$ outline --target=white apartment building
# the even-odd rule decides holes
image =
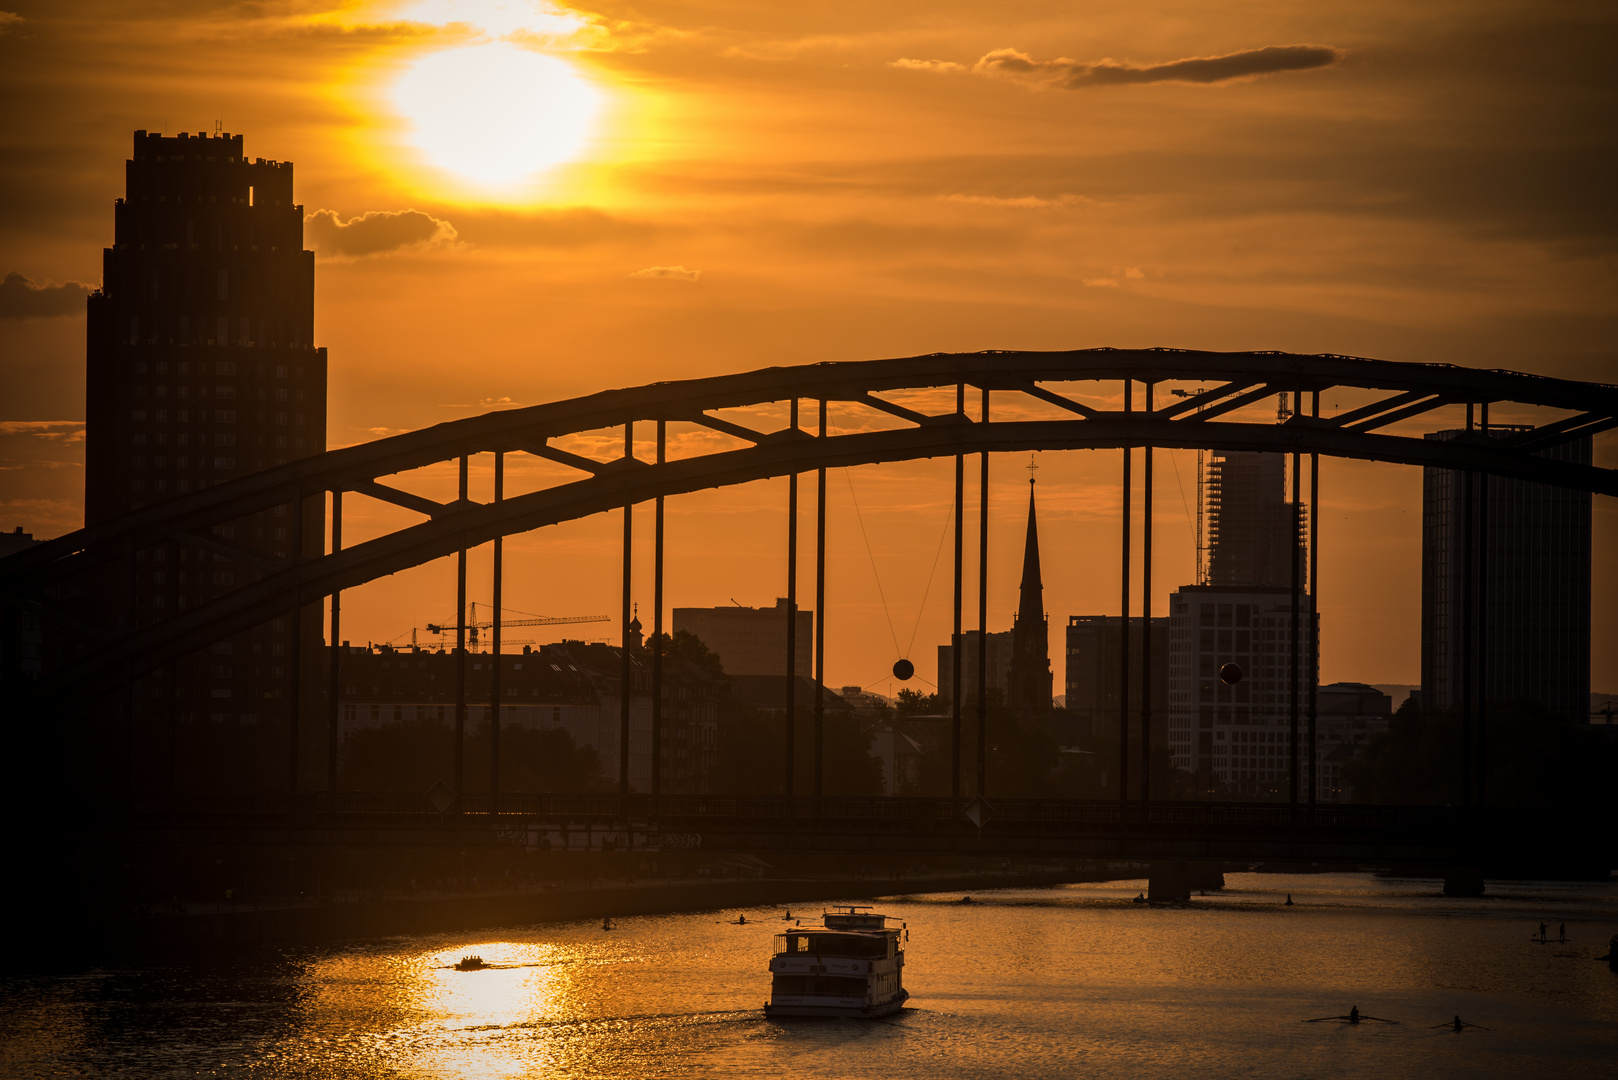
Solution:
[[[1168,744],[1174,766],[1220,783],[1237,794],[1257,798],[1289,795],[1289,743],[1292,684],[1288,669],[1291,646],[1291,591],[1285,587],[1184,586],[1171,595],[1168,686]],[[1300,742],[1306,738],[1309,688],[1319,675],[1310,653],[1310,598],[1302,596],[1298,616],[1300,643],[1297,689]],[[1220,670],[1229,663],[1240,668],[1241,678],[1231,684],[1220,680]],[[1307,798],[1307,774],[1299,771],[1300,798]]]

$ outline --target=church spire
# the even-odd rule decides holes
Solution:
[[[1030,496],[1019,609],[1013,627],[1013,653],[1008,683],[1008,704],[1021,719],[1047,718],[1051,710],[1053,684],[1049,658],[1048,627],[1044,611],[1033,472],[1038,467],[1030,463]]]
[[[1030,493],[1024,557],[1018,618],[1022,620],[1043,621],[1042,582],[1034,489],[1035,479],[1030,475]]]

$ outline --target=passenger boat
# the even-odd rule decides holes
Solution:
[[[880,1017],[899,1011],[909,996],[902,986],[905,941],[909,935],[904,925],[890,926],[892,920],[863,906],[842,906],[823,914],[823,926],[792,929],[775,936],[775,955],[771,958],[772,996],[765,1008],[766,1017]]]

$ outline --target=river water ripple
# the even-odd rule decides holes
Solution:
[[[969,906],[942,895],[883,898],[877,908],[906,921],[912,933],[905,976],[911,1007],[884,1021],[765,1021],[766,967],[783,908],[621,919],[613,932],[583,922],[355,943],[342,946],[0,979],[0,1064],[6,1077],[162,1076],[476,1078],[725,1077],[927,1078],[940,1077],[1343,1077],[1612,1076],[1618,1073],[1618,974],[1596,960],[1618,928],[1618,884],[1492,883],[1486,899],[1447,900],[1434,880],[1383,880],[1367,875],[1232,875],[1225,891],[1173,909],[1132,904],[1144,881],[977,893]],[[1400,1023],[1302,1023],[1351,1008]],[[1567,943],[1530,942],[1541,921],[1566,925]],[[480,954],[492,969],[457,973],[450,966],[464,953]],[[1489,1030],[1438,1028],[1455,1015]]]

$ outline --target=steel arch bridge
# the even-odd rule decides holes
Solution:
[[[1609,496],[1618,495],[1618,470],[1541,456],[1545,450],[1618,427],[1618,387],[1448,365],[1391,362],[1328,354],[1095,349],[1060,352],[993,351],[769,368],[734,375],[659,383],[467,418],[314,456],[144,507],[0,560],[0,601],[8,610],[6,678],[18,678],[16,613],[28,610],[77,634],[81,644],[27,687],[32,697],[70,707],[221,639],[349,588],[503,537],[663,497],[832,467],[1011,451],[1145,447],[1307,453],[1459,470],[1536,482]],[[254,579],[149,625],[93,626],[57,610],[53,597],[72,578],[147,546],[178,541],[254,569]],[[354,546],[309,557],[274,557],[221,537],[216,526],[276,506],[300,507],[325,494],[356,493],[416,511],[424,519]],[[381,482],[390,475],[487,452],[529,454],[574,468],[583,475],[530,493],[481,503],[463,497],[440,503]],[[1387,433],[1390,426],[1450,405],[1490,407],[1550,409],[1566,415],[1503,437],[1470,430],[1446,441]],[[1194,384],[1194,389],[1160,407],[1108,409],[1078,401],[1072,384],[1130,385]],[[686,422],[729,436],[740,445],[671,461],[661,455],[664,424]],[[569,435],[623,427],[625,453],[611,461],[588,458],[554,445]],[[1315,406],[1278,423],[1234,419],[1230,414],[1276,394],[1309,395]],[[767,433],[721,418],[716,411],[791,401],[793,424]],[[893,427],[833,434],[824,423],[827,402],[862,408]],[[897,392],[956,389],[954,410],[926,413],[891,399]],[[1339,388],[1373,393],[1375,401],[1328,418],[1318,416],[1320,393]],[[1053,407],[1062,419],[990,419],[990,392],[999,413],[1011,400]],[[633,425],[647,420],[659,425],[658,461],[633,456]],[[805,430],[796,420],[800,400],[820,404],[819,430]],[[983,397],[975,420],[966,408],[968,387]]]

